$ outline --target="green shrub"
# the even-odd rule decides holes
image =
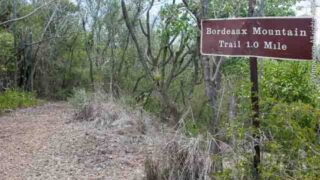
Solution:
[[[266,153],[261,165],[261,172],[263,172],[263,176],[268,179],[280,179],[277,177],[284,177],[287,179],[320,179],[320,167],[318,162],[320,162],[320,152],[319,137],[317,132],[320,116],[320,110],[311,106],[311,105],[298,102],[300,103],[293,103],[289,104],[283,103],[277,103],[262,120],[262,127],[266,139],[263,148]]]
[[[296,102],[300,101],[307,104],[311,104],[315,105],[316,96],[318,92],[317,91],[310,78],[310,65],[304,62],[268,61],[263,63],[264,70],[261,83],[262,87],[261,90],[263,97],[270,97],[276,100],[289,103]]]
[[[0,30],[0,42],[1,46],[0,51],[0,61],[5,61],[13,56],[13,54],[12,52],[14,40],[13,35],[7,32],[4,32]]]
[[[73,92],[73,96],[67,100],[75,107],[75,108],[80,109],[84,108],[87,104],[88,105],[92,98],[92,95],[89,93],[84,89],[74,89]]]
[[[34,94],[32,93],[25,92],[14,90],[9,90],[2,93],[0,95],[0,112],[11,109],[22,108],[33,106],[37,104],[37,99],[36,99]]]

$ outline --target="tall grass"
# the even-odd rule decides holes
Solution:
[[[213,179],[210,176],[212,172],[213,164],[213,160],[212,155],[210,152],[210,147],[213,142],[209,138],[207,139],[200,135],[194,138],[187,138],[183,135],[178,135],[169,138],[171,139],[166,142],[161,142],[156,148],[152,155],[147,158],[145,162],[145,166],[146,180],[209,180]]]

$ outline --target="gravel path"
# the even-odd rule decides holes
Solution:
[[[143,179],[144,161],[145,154],[152,149],[149,137],[139,134],[125,134],[121,131],[102,129],[98,129],[88,122],[71,122],[74,111],[67,103],[49,103],[38,107],[23,109],[15,111],[0,117],[0,180],[23,179],[93,179],[120,180],[136,180]]]

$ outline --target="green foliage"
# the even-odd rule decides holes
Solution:
[[[193,91],[191,102],[190,102],[192,109],[194,117],[193,118],[197,117],[196,118],[196,120],[190,120],[190,122],[187,127],[190,127],[190,129],[188,128],[191,132],[196,132],[195,128],[197,128],[201,131],[204,130],[204,131],[208,128],[208,124],[210,121],[212,114],[212,110],[208,104],[208,102],[204,89],[205,89],[204,84],[205,83],[203,83],[199,85],[194,87],[194,93]]]
[[[294,11],[292,7],[297,1],[298,0],[266,0],[265,5],[265,10],[264,8],[265,14],[265,16],[293,16],[295,15]]]
[[[89,104],[92,98],[92,97],[91,93],[88,92],[84,89],[74,89],[73,92],[73,96],[68,99],[68,100],[74,107],[78,109],[82,109],[83,108]]]
[[[247,1],[239,0],[228,0],[223,2],[219,0],[213,0],[212,2],[211,0],[210,7],[211,11],[209,11],[210,18],[211,17],[218,18],[226,18],[230,17],[247,16],[247,6],[248,2]]]
[[[15,90],[8,90],[0,94],[0,112],[11,109],[22,108],[33,106],[37,104],[38,102],[33,93],[24,92]]]
[[[263,97],[268,97],[273,98],[279,101],[288,102],[288,103],[300,101],[305,103],[314,104],[316,103],[317,93],[316,88],[312,84],[310,80],[310,63],[297,62],[277,61],[268,60],[263,62],[262,79],[262,87]]]
[[[62,8],[62,10],[60,10],[62,16],[67,15],[69,14],[67,13],[75,13],[80,9],[70,0],[60,0],[59,3],[61,4],[59,4]]]
[[[262,159],[260,168],[262,179],[319,179],[319,175],[320,166],[316,162],[320,162],[320,140],[317,134],[317,130],[319,126],[320,111],[318,107],[319,101],[319,93],[310,81],[310,63],[302,62],[276,61],[267,60],[265,61],[259,61],[260,93],[260,102],[261,110],[260,117],[261,125]],[[225,81],[231,84],[232,88],[228,90],[227,95],[234,94],[237,98],[237,116],[231,121],[227,118],[222,119],[221,131],[224,132],[224,137],[226,142],[232,143],[234,153],[236,157],[231,157],[230,153],[223,157],[224,162],[231,163],[229,168],[225,168],[224,171],[214,175],[218,179],[228,179],[232,178],[241,179],[252,179],[252,155],[249,147],[252,142],[251,136],[254,131],[250,120],[252,115],[251,107],[249,73],[247,60],[231,58],[234,60],[227,60],[223,66],[223,72],[226,77]],[[227,105],[223,104],[222,109],[223,114],[228,114],[228,109]],[[188,124],[188,129],[192,132],[198,132],[192,127],[200,127]]]
[[[161,23],[166,23],[166,26],[160,29],[158,29],[158,32],[161,32],[161,38],[167,39],[166,38],[171,36],[173,37],[180,34],[183,31],[183,35],[193,39],[196,38],[197,32],[197,30],[193,23],[196,23],[192,18],[188,12],[187,12],[178,5],[174,4],[168,5],[168,4],[161,8],[160,15],[161,19],[163,22]],[[186,44],[188,39],[186,39],[185,42]]]
[[[319,137],[316,132],[319,127],[320,110],[304,103],[294,103],[290,104],[282,103],[277,103],[271,110],[262,120],[262,128],[265,133],[266,142],[264,144],[263,148],[265,152],[265,158],[261,165],[261,171],[264,177],[269,179],[293,178],[298,179],[320,179],[320,167],[319,163],[314,163],[320,161],[320,150]]]
[[[227,0],[223,1],[217,0],[214,0],[210,1],[210,6],[209,17],[212,18],[219,18],[238,17],[247,17],[248,15],[248,1],[238,0]],[[264,3],[264,15],[267,16],[294,16],[294,11],[292,7],[298,1],[296,0],[265,0]]]
[[[12,34],[7,32],[3,31],[0,30],[0,65],[0,72],[7,71],[10,67],[2,65],[11,58],[13,57],[14,53],[13,54],[14,42],[14,38]]]

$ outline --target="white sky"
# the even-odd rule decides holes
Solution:
[[[314,7],[315,9],[315,31],[314,33],[315,43],[318,47],[320,44],[320,0],[316,0],[316,7]],[[306,1],[302,1],[298,3],[297,2],[296,8],[297,6],[299,10],[296,10],[297,17],[298,16],[312,16],[312,12],[311,7],[312,9],[311,1],[309,0],[304,0]]]

